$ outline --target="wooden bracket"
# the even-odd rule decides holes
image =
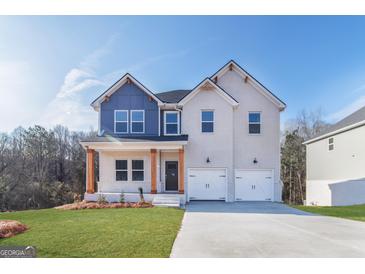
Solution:
[[[247,77],[249,76],[245,76],[244,81],[246,83],[247,83],[249,78]]]
[[[105,95],[105,101],[108,102],[110,98],[111,97],[107,95],[106,97]]]
[[[232,71],[233,69],[233,64],[230,64],[229,66],[229,70]]]
[[[130,78],[128,76],[127,78],[127,84],[130,84],[131,82]]]
[[[217,75],[216,77],[214,77],[213,81],[215,82],[213,83],[217,83],[218,79]]]

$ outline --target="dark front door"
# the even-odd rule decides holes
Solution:
[[[166,191],[178,191],[178,162],[176,161],[166,161],[165,164],[165,168],[166,174],[165,179],[166,187]]]

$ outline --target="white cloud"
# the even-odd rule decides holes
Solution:
[[[81,69],[77,68],[74,68],[69,71],[65,77],[64,82],[62,86],[56,96],[58,98],[63,98],[67,96],[69,96],[75,93],[80,92],[84,90],[93,86],[100,85],[102,84],[102,82],[98,80],[89,73]]]
[[[95,70],[98,66],[101,59],[110,52],[110,48],[115,40],[115,36],[112,36],[103,46],[97,49],[85,58],[77,67],[73,68],[65,75],[63,83],[55,97],[46,107],[44,112],[39,122],[42,126],[51,127],[60,124],[68,127],[72,130],[89,130],[92,126],[95,130],[97,121],[97,116],[90,106],[90,99],[88,95],[90,88],[98,86],[103,86],[104,84],[95,74]]]
[[[361,108],[365,106],[365,95],[360,97],[359,98],[347,106],[340,110],[336,112],[331,114],[326,117],[327,120],[331,122],[336,122],[349,115]]]
[[[177,57],[186,54],[186,50],[151,57],[133,65],[127,69],[121,69],[102,76],[97,76],[95,72],[103,58],[110,53],[117,36],[113,35],[101,48],[97,49],[86,57],[77,67],[73,68],[65,75],[63,83],[55,97],[47,106],[40,120],[40,124],[47,127],[51,127],[60,124],[68,127],[72,130],[89,130],[91,126],[96,130],[97,120],[97,114],[89,105],[93,98],[90,97],[90,89],[99,86],[104,86],[106,89],[106,84],[115,79],[121,76],[122,72],[129,71],[131,72],[139,70],[163,59]]]
[[[37,86],[34,75],[35,74],[31,72],[35,69],[29,63],[22,61],[0,61],[0,118],[1,116],[0,131],[10,132],[16,127],[21,125],[26,126],[30,125],[35,118],[39,114],[39,110],[37,102],[37,98],[41,93],[41,89]]]

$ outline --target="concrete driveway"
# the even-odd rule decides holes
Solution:
[[[360,222],[331,217],[319,216],[294,209],[282,204],[266,202],[239,202],[235,203],[213,202],[190,202],[186,209],[181,229],[173,246],[171,257],[365,257],[365,222]]]

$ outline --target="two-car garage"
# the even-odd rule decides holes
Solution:
[[[227,168],[188,168],[188,200],[227,200],[227,187],[228,181]],[[234,177],[235,179],[235,201],[273,201],[273,170],[266,170],[260,169],[254,170],[236,169]]]

